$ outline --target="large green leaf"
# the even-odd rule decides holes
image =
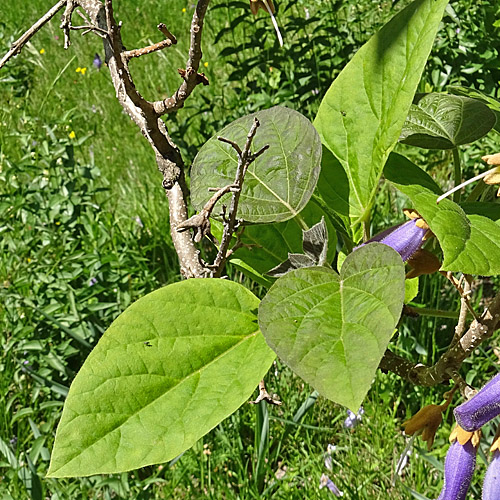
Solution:
[[[345,259],[340,276],[334,271],[319,267],[294,270],[277,280],[261,303],[259,310],[259,323],[267,342],[288,366],[323,395],[334,401],[357,411],[372,382],[375,372],[388,344],[401,313],[404,295],[404,265],[400,256],[388,246],[377,243],[371,243],[356,250]]]
[[[235,141],[242,149],[255,116],[259,119],[260,124],[252,144],[252,151],[256,151],[268,144],[270,148],[252,163],[247,171],[239,204],[238,217],[248,222],[265,223],[285,221],[297,215],[307,204],[315,188],[320,171],[321,155],[321,144],[318,134],[309,120],[296,111],[280,106],[245,116],[231,123],[216,135]],[[201,209],[213,193],[209,192],[209,188],[222,187],[234,182],[237,164],[237,155],[231,146],[220,141],[214,136],[205,143],[194,160],[191,171],[191,191],[192,201],[197,210]],[[229,195],[225,195],[218,205],[227,204]],[[214,214],[220,213],[220,209],[216,208]]]
[[[400,141],[406,144],[429,149],[450,149],[460,145],[471,143],[487,134],[495,124],[496,117],[489,107],[478,100],[460,96],[437,93],[419,95],[415,103],[411,106],[408,116],[401,132]]]
[[[87,359],[71,386],[57,432],[49,473],[51,477],[84,476],[100,473],[114,473],[170,460],[193,445],[197,440],[245,402],[269,368],[275,356],[267,346],[258,328],[256,314],[259,300],[243,286],[227,280],[205,279],[183,281],[157,290],[134,303],[111,325]]]
[[[461,207],[448,199],[442,200],[438,205],[436,201],[439,195],[439,190],[429,175],[406,158],[395,153],[391,153],[384,170],[385,177],[410,199],[416,209],[426,221],[437,238],[443,251],[443,260],[442,269],[470,274],[485,275],[493,275],[500,274],[500,226],[489,218],[482,215],[471,214],[467,216]]]
[[[366,218],[372,205],[378,181],[389,153],[397,142],[440,22],[447,0],[416,0],[399,13],[360,49],[335,80],[322,101],[314,123],[325,145],[340,162],[348,181],[347,189],[343,182],[338,186],[332,182],[332,188],[344,214],[346,201],[353,225]]]

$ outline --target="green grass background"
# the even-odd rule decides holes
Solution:
[[[246,404],[174,462],[119,475],[63,480],[45,479],[55,431],[67,389],[90,349],[114,318],[137,298],[180,277],[169,234],[166,201],[152,153],[145,140],[117,103],[105,65],[98,71],[92,64],[95,53],[103,54],[99,38],[74,32],[70,49],[64,52],[57,15],[8,66],[0,71],[0,321],[2,328],[0,363],[0,499],[154,498],[295,499],[332,497],[332,493],[319,487],[321,474],[327,473],[348,499],[395,499],[437,497],[442,484],[442,465],[453,415],[448,414],[430,454],[416,446],[401,476],[395,476],[395,466],[406,442],[400,424],[425,404],[438,403],[445,388],[427,389],[410,386],[391,374],[378,374],[365,402],[363,421],[354,429],[345,429],[346,410],[320,397],[304,414],[300,409],[313,391],[278,362],[267,376],[268,391],[277,393],[284,403],[280,408]],[[211,85],[197,88],[182,110],[167,117],[167,126],[189,166],[201,144],[230,121],[249,112],[279,104],[293,107],[312,119],[324,92],[355,51],[391,16],[409,2],[277,0],[279,22],[285,37],[285,49],[279,49],[269,18],[262,13],[254,20],[246,2],[215,0],[207,15],[202,64]],[[448,10],[419,90],[442,90],[451,83],[470,85],[498,97],[498,6],[495,1],[459,1]],[[168,0],[162,2],[121,0],[114,3],[127,49],[140,47],[162,39],[155,26],[162,21],[179,38],[176,47],[130,62],[138,90],[151,101],[172,94],[181,81],[176,69],[185,67],[192,2]],[[437,358],[453,331],[453,320],[421,317],[402,328],[396,347],[400,353],[428,364]],[[49,7],[32,1],[4,3],[0,9],[0,47],[2,52]],[[442,277],[422,278],[417,302],[437,308],[457,309],[456,298]],[[478,385],[496,372],[496,338],[466,363],[467,382]],[[403,202],[388,187],[382,187],[373,221],[373,231],[398,221]],[[448,154],[413,152],[414,157],[439,179],[445,179]],[[481,152],[499,146],[496,137],[487,138],[478,145],[463,149],[466,174],[478,169]],[[487,456],[483,445],[470,498],[478,498]],[[474,300],[491,296],[492,282],[484,281]],[[335,445],[330,471],[324,465],[328,443]],[[250,285],[241,275],[229,269],[232,278]]]

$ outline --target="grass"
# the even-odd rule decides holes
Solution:
[[[394,499],[419,498],[414,491],[435,499],[442,485],[442,464],[453,419],[449,412],[431,453],[415,448],[401,478],[395,477],[395,466],[406,442],[400,424],[425,404],[440,402],[443,388],[433,390],[410,386],[391,374],[378,373],[364,404],[363,421],[354,429],[344,428],[346,410],[320,397],[302,416],[301,407],[309,401],[312,389],[278,363],[267,376],[267,389],[280,395],[282,407],[245,404],[176,461],[118,475],[64,480],[45,479],[54,433],[68,386],[91,348],[113,319],[135,299],[180,277],[169,235],[164,196],[149,147],[116,102],[106,69],[97,70],[91,65],[95,53],[101,51],[98,39],[75,36],[69,52],[64,52],[56,18],[0,76],[0,221],[0,321],[3,333],[0,366],[0,499],[159,498],[295,499],[332,497],[328,490],[319,488],[321,475],[326,472],[348,499]],[[255,20],[249,16],[246,3],[216,1],[207,20],[203,64],[211,85],[197,89],[183,110],[169,118],[168,126],[189,165],[201,143],[231,120],[256,109],[284,102],[312,118],[325,89],[355,51],[393,12],[391,2],[297,1],[281,1],[278,17],[287,40],[287,51],[278,50],[271,23],[262,14]],[[180,39],[175,48],[134,62],[132,68],[142,94],[151,99],[171,94],[180,82],[176,69],[185,65],[191,4],[181,0],[148,3],[140,7],[128,0],[116,1],[117,16],[123,21],[126,47],[138,47],[160,39],[154,25],[164,21]],[[452,321],[422,316],[402,330],[396,347],[401,353],[428,363],[436,359],[454,327]],[[3,7],[0,43],[3,48],[44,11],[40,5],[8,4]],[[449,18],[422,85],[437,88],[449,55],[460,40]],[[455,310],[456,299],[440,276],[421,279],[418,303]],[[495,341],[468,361],[468,382],[479,385],[491,376]],[[380,191],[381,208],[373,223],[380,228],[393,223],[402,202],[389,192]],[[444,156],[423,154],[420,160],[439,173]],[[486,461],[481,457],[471,498],[478,498]],[[490,10],[488,1],[474,7],[477,25]],[[329,443],[336,446],[329,471],[324,464]],[[458,64],[447,80],[464,83]],[[458,13],[473,7],[466,0],[455,6]],[[477,158],[478,150],[465,151],[467,158]],[[463,31],[473,21],[462,19]]]

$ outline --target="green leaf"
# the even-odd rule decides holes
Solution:
[[[417,96],[415,104],[411,106],[408,116],[401,132],[400,141],[406,144],[429,149],[450,149],[460,145],[471,143],[487,134],[495,126],[496,116],[487,106],[478,100],[460,96],[435,93],[430,93]]]
[[[495,113],[496,117],[496,123],[494,129],[498,132],[500,132],[500,101],[475,89],[465,87],[461,86],[451,86],[446,89],[452,94],[463,96],[479,100],[485,104]]]
[[[438,197],[439,191],[429,189],[433,182],[430,176],[406,158],[392,152],[384,170],[384,176],[411,200],[415,208],[425,220],[439,241],[444,257],[442,266],[444,270],[487,276],[500,274],[500,226],[489,218],[475,214],[467,215],[461,207],[448,199],[442,200],[438,205],[436,201]]]
[[[388,246],[377,243],[371,243],[356,250],[345,259],[340,275],[331,270],[320,267],[294,270],[277,280],[261,303],[259,310],[259,323],[267,342],[284,362],[295,372],[327,398],[357,411],[370,386],[379,363],[385,351],[401,313],[404,295],[404,265],[400,256]]]
[[[257,151],[265,145],[270,145],[268,149],[249,166],[244,182],[238,210],[238,217],[246,222],[265,223],[285,221],[294,217],[305,207],[315,188],[319,176],[321,159],[321,144],[318,134],[308,119],[296,111],[280,106],[248,115],[233,122],[220,131],[217,135],[234,141],[243,149],[255,116],[259,119],[260,124],[252,144],[252,151]],[[197,210],[201,209],[212,195],[207,189],[215,187],[219,188],[234,183],[238,160],[234,149],[228,144],[220,142],[215,135],[205,143],[194,160],[191,171],[191,195],[193,204]],[[213,213],[219,213],[223,203],[228,204],[230,193],[220,200]]]
[[[57,432],[49,473],[51,477],[85,476],[101,473],[116,473],[170,460],[192,446],[195,442],[246,401],[269,368],[275,356],[267,346],[258,328],[256,315],[259,299],[242,286],[229,280],[211,279],[193,280],[170,285],[147,295],[133,304],[111,325],[87,359],[71,386]]]
[[[241,240],[245,245],[237,250],[234,255],[245,262],[260,274],[264,274],[287,259],[289,253],[302,253],[302,236],[303,226],[298,217],[281,223],[264,225],[250,225],[245,228]],[[299,216],[310,227],[319,222],[323,215],[322,211],[312,199]],[[331,262],[335,255],[337,239],[335,230],[327,216],[326,221],[329,239],[327,257],[327,261]]]
[[[419,289],[419,279],[417,276],[416,278],[408,279],[405,280],[405,292],[404,303],[406,304],[410,302],[418,295]]]
[[[337,203],[339,213],[346,215],[346,209],[353,225],[366,218],[370,212],[379,179],[388,155],[397,142],[437,31],[447,0],[416,0],[397,15],[364,45],[346,66],[334,82],[323,99],[314,123],[324,144],[339,161],[344,171],[340,184],[331,183]],[[321,196],[326,200],[324,194],[326,188],[320,188]],[[345,176],[348,182],[346,191]]]
[[[466,203],[459,204],[467,215],[474,214],[483,216],[495,221],[499,224],[500,222],[500,203],[476,202],[464,202]]]

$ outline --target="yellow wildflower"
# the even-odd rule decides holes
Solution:
[[[76,135],[74,131],[71,131],[68,135],[69,138],[71,139],[75,139]]]
[[[204,67],[208,67],[209,63],[208,62],[204,62]]]
[[[184,13],[186,13],[186,8],[183,8],[182,11]]]
[[[43,55],[45,53],[45,49],[43,48],[41,49],[40,49],[39,53]]]

